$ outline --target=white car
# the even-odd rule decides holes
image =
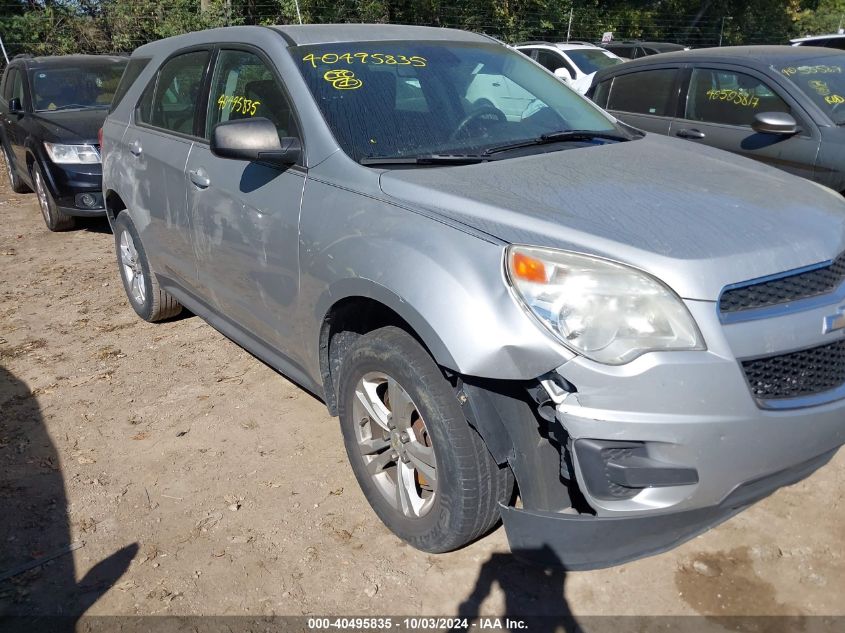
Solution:
[[[605,49],[591,44],[583,43],[572,43],[528,42],[514,46],[517,50],[530,57],[552,72],[559,78],[581,94],[586,93],[590,86],[593,74],[603,68],[624,62],[624,59]]]
[[[808,46],[823,47],[839,49],[845,49],[845,34],[840,33],[836,34],[821,35],[798,38],[790,40],[791,46]]]

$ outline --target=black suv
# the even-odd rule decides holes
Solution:
[[[35,190],[47,227],[54,232],[74,228],[75,216],[105,215],[102,192],[102,174],[98,135],[127,62],[127,58],[115,56],[73,55],[50,57],[19,56],[13,59],[5,71],[0,88],[0,141],[12,190],[19,193]]]

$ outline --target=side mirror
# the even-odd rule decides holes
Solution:
[[[751,127],[755,132],[782,135],[795,135],[798,131],[797,121],[789,114],[781,112],[763,112],[755,115]]]
[[[558,78],[566,82],[572,81],[574,78],[570,70],[564,67],[559,67],[554,71],[554,75]]]
[[[249,119],[237,120],[220,123],[213,129],[210,145],[211,152],[217,157],[265,163],[276,166],[289,166],[298,162],[303,154],[299,138],[287,137],[280,139],[275,125],[268,118],[257,117]]]
[[[10,115],[11,114],[23,114],[24,112],[20,98],[15,97],[9,100],[8,105]]]

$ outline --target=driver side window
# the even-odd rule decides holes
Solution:
[[[288,100],[270,68],[255,53],[239,50],[220,50],[211,84],[206,122],[205,138],[210,138],[213,128],[220,123],[227,121],[260,117],[269,119],[276,127],[280,137],[298,137],[299,134],[291,106]]]
[[[791,109],[766,83],[750,75],[740,72],[697,68],[692,71],[685,109],[685,118],[689,120],[721,124],[751,127],[756,114],[762,112],[781,112],[790,113]]]

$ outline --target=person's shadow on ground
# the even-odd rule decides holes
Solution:
[[[458,618],[478,619],[482,602],[490,595],[494,584],[498,584],[505,597],[505,616],[513,620],[527,619],[527,629],[533,632],[564,633],[580,633],[580,628],[572,615],[564,594],[566,574],[563,564],[550,548],[534,552],[526,552],[523,557],[518,553],[495,553],[482,565],[473,591],[459,607]],[[543,560],[547,566],[525,562],[519,559]],[[519,627],[505,627],[504,617],[500,617],[503,627],[513,630]]]
[[[28,386],[0,365],[0,631],[73,631],[77,619],[107,591],[125,572],[138,550],[137,544],[128,545],[96,565],[77,583],[72,548],[81,544],[71,543],[66,494],[58,454],[46,428],[38,403]],[[45,559],[43,564],[31,568],[31,563]]]

